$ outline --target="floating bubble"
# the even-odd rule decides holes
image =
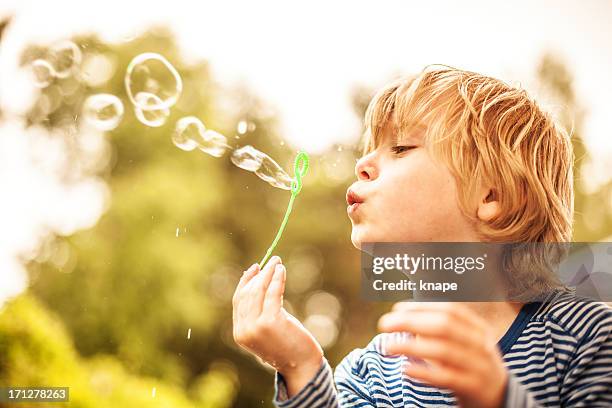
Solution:
[[[170,108],[176,103],[182,92],[182,80],[176,69],[162,56],[156,53],[144,53],[137,56],[129,63],[124,80],[128,96],[134,105],[144,111],[156,111]],[[158,100],[155,104],[144,104],[138,98],[139,93],[146,93],[155,95]]]
[[[171,111],[168,108],[156,109],[142,109],[141,106],[149,107],[152,106],[160,106],[161,100],[157,95],[145,92],[141,92],[136,95],[136,101],[138,102],[135,107],[135,113],[138,120],[145,125],[152,127],[160,127],[165,123]]]
[[[204,143],[198,146],[200,150],[211,155],[215,157],[221,157],[224,153],[226,149],[230,147],[226,142],[227,138],[223,135],[213,130],[206,130],[204,133]]]
[[[52,81],[55,76],[55,72],[53,68],[50,63],[43,59],[35,59],[31,64],[31,68],[34,78],[34,83],[36,87],[43,88],[48,86]]]
[[[71,75],[81,63],[82,54],[78,46],[71,41],[65,40],[53,45],[49,51],[49,58],[54,68],[57,78],[65,78]]]
[[[205,127],[199,119],[193,116],[189,116],[181,118],[177,121],[172,138],[173,143],[182,150],[189,151],[193,150],[197,147],[204,143],[204,134],[206,130]]]
[[[263,180],[276,187],[287,190],[291,190],[292,179],[273,159],[266,155],[262,159],[261,167],[254,172]]]
[[[260,168],[263,160],[263,155],[261,152],[249,145],[247,145],[235,150],[234,150],[230,159],[236,166],[246,170],[253,172]]]
[[[221,157],[224,153],[226,149],[230,147],[225,136],[215,131],[206,129],[204,125],[197,117],[192,116],[188,116],[180,119],[175,126],[175,130],[172,136],[172,140],[175,145],[183,150],[188,151],[194,150],[196,147],[202,151],[215,157]]]
[[[123,116],[124,112],[124,107],[119,98],[111,94],[96,94],[88,97],[83,104],[83,115],[87,122],[89,123],[99,130],[108,131],[117,127]]]
[[[256,149],[249,145],[246,145],[234,151],[232,155],[231,160],[235,165],[248,171],[252,171],[262,179],[275,187],[287,190],[291,190],[292,178],[270,157],[266,154]]]

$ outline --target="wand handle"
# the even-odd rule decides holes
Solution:
[[[302,186],[302,177],[305,176],[309,166],[309,157],[306,152],[300,151],[297,155],[294,162],[294,175],[296,177],[292,180],[291,187],[291,195],[285,214],[284,218],[280,226],[275,238],[260,263],[259,264],[261,269],[276,246],[281,237],[288,220],[290,214],[292,210],[294,200],[301,190]]]

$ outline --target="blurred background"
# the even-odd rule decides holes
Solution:
[[[247,2],[72,2],[62,0],[51,2],[3,1],[0,16],[0,386],[69,386],[71,403],[48,406],[103,407],[270,407],[273,394],[273,370],[240,350],[232,341],[231,297],[242,270],[262,258],[280,225],[290,194],[235,165],[229,151],[249,144],[273,158],[289,175],[293,175],[293,159],[300,148],[311,154],[310,168],[277,251],[289,269],[285,305],[320,341],[333,367],[353,348],[362,347],[376,334],[376,318],[391,305],[361,301],[359,294],[359,252],[352,247],[344,193],[353,180],[365,108],[377,88],[399,75],[417,72],[427,64],[440,63],[488,74],[527,89],[572,132],[576,156],[576,220],[574,241],[612,241],[612,93],[611,2],[401,2]],[[162,109],[141,109],[130,100],[124,81],[133,57],[149,52],[161,54],[176,70],[183,84],[176,103]],[[219,157],[199,149],[184,151],[171,141],[178,119],[191,115],[225,138],[226,152]],[[105,94],[92,109],[90,95]]]

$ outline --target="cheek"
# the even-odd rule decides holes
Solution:
[[[411,240],[424,240],[435,239],[440,236],[443,230],[452,230],[455,222],[459,221],[462,217],[457,201],[456,187],[454,179],[447,169],[433,162],[426,157],[421,157],[410,162],[403,163],[402,167],[389,174],[388,183],[390,188],[385,188],[385,203],[387,203],[387,213],[394,215],[386,218],[390,233]]]

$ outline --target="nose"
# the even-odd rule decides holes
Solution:
[[[355,173],[358,180],[365,180],[363,181],[371,180],[377,177],[377,173],[376,168],[374,161],[374,152],[371,152],[358,160],[355,166]]]

